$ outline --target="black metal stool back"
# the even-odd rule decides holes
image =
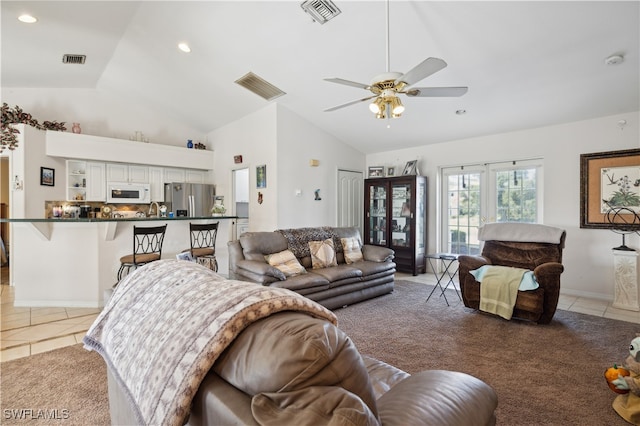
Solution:
[[[190,242],[191,246],[190,251],[191,255],[195,261],[204,265],[215,271],[219,270],[215,254],[215,247],[219,222],[214,222],[216,223],[198,224],[190,223]]]
[[[128,273],[131,267],[138,268],[136,267],[156,260],[160,260],[161,256],[162,248],[167,225],[165,225],[154,227],[142,227],[134,226],[133,231],[133,253],[129,255],[124,256],[120,259],[121,265],[118,274],[118,282],[121,278],[126,267]]]

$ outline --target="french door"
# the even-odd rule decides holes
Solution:
[[[479,165],[470,165],[441,168],[441,232],[440,251],[462,254],[480,254],[480,243],[478,239],[478,230],[485,222],[515,222],[542,223],[542,179],[543,175],[542,160],[525,160],[505,163],[495,163]]]

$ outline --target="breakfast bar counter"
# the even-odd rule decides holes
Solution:
[[[207,223],[219,221],[219,225],[216,243],[216,254],[220,274],[228,274],[228,257],[227,242],[233,239],[237,216],[175,217],[47,219],[2,219],[3,223],[9,221],[11,230],[10,273],[10,284],[15,286],[15,306],[27,306],[102,307],[104,291],[116,284],[120,257],[133,252],[133,226],[157,226],[168,224],[162,250],[162,258],[175,259],[177,254],[190,247],[189,223]]]

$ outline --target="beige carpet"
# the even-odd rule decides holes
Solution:
[[[81,344],[76,345],[11,361],[0,363],[1,390],[0,397],[2,411],[0,421],[1,425],[36,425],[40,424],[85,426],[92,425],[110,425],[106,379],[106,369],[104,361],[97,353],[84,350]]]
[[[362,353],[371,355],[413,373],[426,369],[445,369],[462,371],[479,377],[494,387],[498,394],[498,425],[627,425],[610,407],[615,395],[605,384],[603,373],[606,367],[625,358],[629,342],[640,329],[639,325],[563,311],[559,311],[551,325],[541,326],[525,322],[509,321],[468,310],[461,305],[449,307],[436,295],[424,303],[430,287],[399,280],[394,293],[336,311],[340,326],[354,341]],[[105,366],[100,356],[78,345],[0,364],[2,424],[109,425]],[[31,411],[24,412],[28,419],[19,421],[12,417],[22,409]],[[43,412],[57,420],[31,420]]]
[[[551,324],[545,325],[513,320],[509,321],[465,308],[461,303],[457,306],[448,307],[435,293],[429,301],[425,302],[430,287],[405,281],[399,282],[392,294],[336,311],[340,327],[353,339],[361,353],[371,355],[411,373],[429,369],[457,370],[476,376],[491,385],[498,394],[497,424],[507,425],[628,425],[610,406],[616,395],[607,387],[603,375],[606,368],[615,362],[619,363],[627,357],[629,343],[640,329],[640,325],[558,310]],[[447,296],[450,301],[458,299],[451,291]]]

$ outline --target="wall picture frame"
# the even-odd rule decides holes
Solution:
[[[616,223],[623,224],[633,223],[640,210],[640,149],[630,149],[626,150],[580,154],[580,228],[609,229],[617,228]],[[622,208],[619,214],[614,217],[606,214],[615,208]],[[613,217],[613,223],[609,222]]]
[[[55,186],[55,169],[51,168],[44,167],[40,167],[40,185],[45,186]]]
[[[395,167],[387,167],[387,172],[386,176],[391,177],[395,176]]]
[[[402,175],[412,175],[416,174],[417,160],[413,160],[407,162],[404,168]]]
[[[369,178],[373,178],[384,177],[384,167],[382,166],[370,166],[368,169],[368,176]]]
[[[266,166],[267,165],[260,165],[256,167],[256,187],[259,188],[266,188],[267,183]]]

